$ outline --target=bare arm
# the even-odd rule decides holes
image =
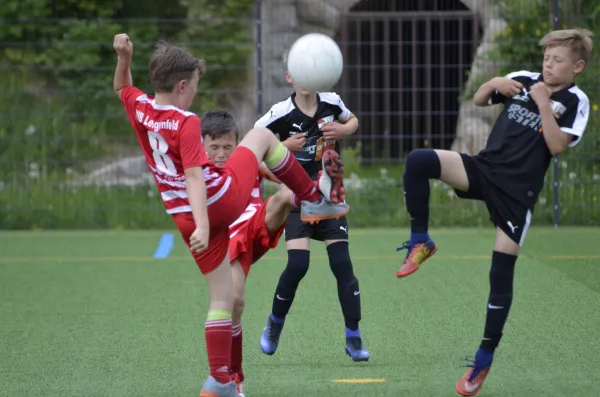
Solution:
[[[341,130],[343,131],[345,135],[350,135],[357,131],[357,130],[359,126],[359,121],[357,117],[352,113],[350,113],[350,115],[347,119],[343,120],[339,120],[342,126]]]
[[[115,71],[113,82],[113,88],[119,97],[121,96],[121,90],[126,87],[133,85],[132,76],[130,66],[131,61],[120,57],[118,57],[117,65]]]
[[[209,225],[207,209],[207,191],[205,182],[203,177],[202,168],[198,166],[186,169],[185,172],[187,188],[187,192],[196,228],[208,229]]]
[[[479,87],[479,88],[474,95],[473,101],[476,106],[484,107],[489,105],[489,100],[494,92],[496,91],[494,79],[491,79]]]
[[[552,155],[555,156],[560,154],[565,151],[572,138],[572,136],[562,131],[555,118],[549,103],[539,108],[542,125],[543,135],[545,141]]]
[[[474,95],[473,101],[476,106],[484,107],[490,105],[490,98],[492,103],[502,103],[506,97],[512,97],[518,94],[523,88],[523,84],[515,80],[504,77],[495,77],[483,84],[482,84]]]
[[[113,46],[118,55],[117,64],[113,80],[113,88],[119,97],[121,97],[121,90],[126,87],[133,85],[131,72],[130,68],[133,50],[133,45],[127,34],[117,34],[114,38]]]

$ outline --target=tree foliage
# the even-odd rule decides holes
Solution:
[[[209,72],[198,88],[201,93],[192,110],[198,111],[220,104],[216,92],[231,88],[245,79],[248,56],[252,51],[252,24],[246,18],[254,2],[250,0],[152,0],[113,0],[100,2],[92,0],[6,0],[0,8],[0,41],[3,45],[0,51],[1,82],[0,106],[4,121],[0,126],[0,160],[4,164],[0,181],[28,173],[33,162],[40,166],[42,178],[58,174],[69,168],[82,168],[85,161],[113,153],[115,146],[135,139],[125,121],[121,104],[112,91],[112,79],[116,58],[112,45],[113,36],[124,31],[129,34],[134,44],[133,75],[135,84],[146,91],[150,90],[147,72],[148,57],[156,40],[165,40],[184,45],[193,53],[206,59]]]

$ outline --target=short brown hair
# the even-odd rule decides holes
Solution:
[[[574,55],[579,59],[576,60],[582,60],[587,64],[589,60],[593,46],[592,39],[593,34],[591,31],[584,29],[565,29],[563,30],[556,30],[548,33],[539,41],[539,45],[545,50],[549,48],[560,47],[565,46],[570,47]]]
[[[229,113],[223,110],[212,110],[214,111],[209,111],[204,114],[201,120],[201,132],[203,137],[209,136],[212,139],[217,139],[232,133],[237,141],[238,135],[238,129],[234,117]]]
[[[184,49],[180,47],[173,46],[163,41],[159,41],[150,59],[149,66],[151,85],[156,93],[170,93],[178,82],[182,80],[190,80],[196,71],[198,71],[199,77],[203,77],[205,73],[205,65],[204,61],[196,58]]]

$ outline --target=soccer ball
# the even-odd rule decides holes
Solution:
[[[339,80],[341,76],[343,67],[343,57],[340,49],[336,42],[328,36],[318,33],[311,33],[303,36],[296,40],[289,51],[287,59],[287,69],[292,80],[297,87],[310,91],[329,91]]]

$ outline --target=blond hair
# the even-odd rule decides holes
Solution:
[[[582,60],[587,64],[589,60],[593,46],[592,38],[593,34],[592,32],[586,29],[566,29],[562,30],[556,30],[548,33],[539,41],[539,45],[545,50],[549,48],[560,47],[570,47],[577,60]]]
[[[205,65],[204,61],[196,58],[184,49],[161,41],[157,45],[150,59],[149,66],[151,85],[156,93],[168,93],[172,92],[176,84],[182,80],[190,80],[194,75],[194,73],[198,72],[199,77],[203,77],[205,73]]]

